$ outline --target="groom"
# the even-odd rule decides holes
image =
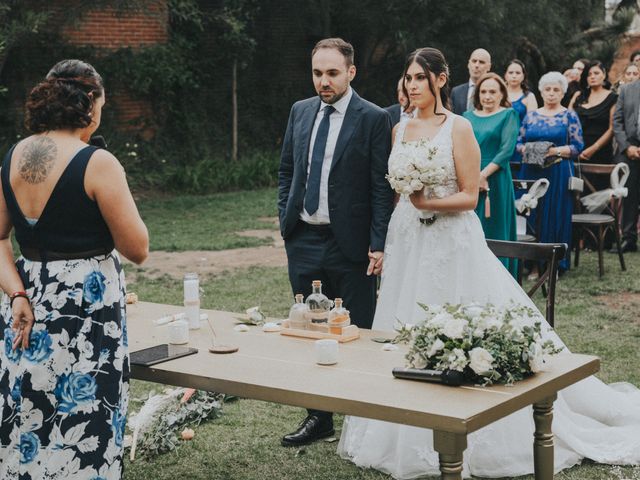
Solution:
[[[291,109],[281,155],[278,203],[280,226],[287,254],[289,277],[294,293],[310,294],[312,280],[321,280],[324,293],[330,298],[342,297],[353,322],[361,328],[371,328],[376,302],[376,274],[380,274],[385,239],[393,202],[393,193],[385,177],[391,141],[391,129],[389,115],[380,108],[358,96],[349,85],[356,73],[353,46],[338,37],[318,41],[312,52],[312,77],[318,96],[296,102]],[[308,409],[308,415],[296,431],[283,437],[282,444],[286,446],[300,446],[334,434],[332,413]]]

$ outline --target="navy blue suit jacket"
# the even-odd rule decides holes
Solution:
[[[468,93],[469,89],[469,84],[467,81],[466,83],[456,86],[452,89],[451,94],[451,100],[453,112],[456,114],[461,115],[467,110]]]
[[[389,116],[383,109],[361,98],[354,91],[346,112],[337,140],[328,181],[328,201],[331,229],[342,253],[352,261],[367,261],[369,247],[373,251],[383,251],[388,224],[393,208],[393,192],[385,177],[391,145],[391,128]],[[311,133],[320,105],[320,98],[314,97],[296,102],[291,110],[283,143],[279,173],[278,205],[281,234],[285,240],[291,235],[298,221],[304,204]]]
[[[397,103],[390,106],[384,108],[384,110],[388,112],[391,118],[391,122],[392,126],[394,126],[399,123],[401,116],[402,109],[399,103]]]

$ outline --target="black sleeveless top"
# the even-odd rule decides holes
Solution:
[[[95,201],[89,198],[84,187],[84,178],[87,165],[92,155],[99,148],[92,146],[84,147],[73,157],[63,172],[53,190],[36,224],[31,226],[20,209],[10,184],[11,157],[15,147],[15,144],[6,155],[2,165],[1,176],[3,192],[11,221],[15,229],[16,239],[21,249],[28,248],[43,251],[66,253],[84,252],[100,249],[110,252],[114,247],[113,238]]]

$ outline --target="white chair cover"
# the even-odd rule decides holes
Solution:
[[[611,188],[592,193],[581,198],[581,202],[590,213],[600,213],[605,209],[611,198],[622,198],[628,196],[628,190],[625,186],[629,176],[630,172],[629,166],[625,163],[618,163],[610,174],[610,180]]]
[[[522,213],[526,211],[527,216],[529,214],[530,210],[536,208],[538,204],[538,200],[545,195],[549,187],[549,180],[542,178],[534,182],[529,189],[522,197],[515,201],[515,206],[518,212]]]

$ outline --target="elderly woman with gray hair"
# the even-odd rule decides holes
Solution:
[[[531,224],[540,226],[537,235],[539,241],[547,243],[561,242],[571,246],[571,220],[573,209],[573,197],[569,187],[569,180],[574,174],[573,159],[577,158],[584,146],[581,124],[576,113],[563,107],[560,103],[567,89],[568,83],[565,77],[559,72],[548,72],[540,78],[538,86],[543,102],[543,106],[527,114],[522,123],[516,148],[524,157],[520,175],[520,179],[534,179],[545,178],[550,181],[549,189],[542,203],[532,215],[541,215],[540,221],[534,217]],[[569,251],[567,257],[560,262],[560,272],[569,270]],[[539,156],[542,149],[543,160],[539,166],[529,161],[535,161],[536,152]]]

